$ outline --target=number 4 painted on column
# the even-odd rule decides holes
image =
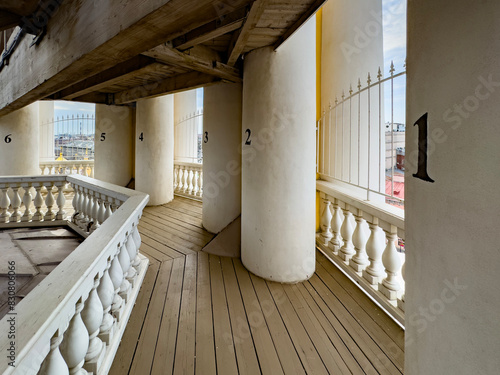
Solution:
[[[418,126],[419,130],[418,149],[419,147],[418,160],[418,168],[417,173],[413,174],[413,177],[415,177],[431,183],[435,181],[427,174],[427,161],[428,157],[427,153],[428,145],[428,113],[425,113],[422,117],[418,119],[414,125]]]

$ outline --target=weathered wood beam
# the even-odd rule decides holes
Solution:
[[[233,82],[241,82],[242,80],[240,71],[237,69],[220,62],[216,56],[216,52],[202,46],[196,46],[189,50],[189,53],[184,53],[164,44],[162,44],[144,53],[143,54],[166,64],[173,65],[207,74]]]
[[[120,105],[130,103],[141,99],[150,98],[158,96],[187,90],[205,86],[211,84],[221,81],[221,79],[212,75],[200,73],[201,72],[191,72],[189,73],[181,74],[170,78],[140,86],[114,94],[114,105]]]
[[[95,75],[65,89],[58,92],[51,96],[51,99],[58,100],[71,100],[77,97],[96,91],[103,89],[112,85],[117,84],[126,80],[138,77],[142,75],[161,70],[165,70],[165,66],[156,62],[155,60],[146,56],[139,55],[133,58]]]
[[[248,15],[240,31],[236,35],[234,39],[231,43],[228,55],[227,65],[234,66],[245,47],[248,41],[251,31],[255,28],[264,12],[269,0],[255,0],[252,5]]]
[[[243,7],[227,15],[222,19],[215,20],[173,40],[172,43],[173,47],[179,50],[183,51],[199,44],[209,41],[218,37],[234,31],[242,27],[244,21],[247,14],[247,7]]]
[[[316,0],[308,10],[286,31],[284,35],[282,35],[274,45],[274,51],[278,48],[289,38],[304,24],[312,17],[313,17],[318,10],[322,7],[327,0]]]
[[[247,4],[249,0],[233,0],[232,4],[233,8],[216,8],[217,0],[158,0],[154,1],[134,0],[123,1],[119,0],[100,1],[88,0],[63,1],[57,13],[50,19],[45,37],[37,47],[29,48],[30,38],[25,38],[12,55],[9,66],[5,67],[0,74],[0,117],[22,107],[60,91],[80,81],[112,67],[178,36],[232,12],[236,8]]]

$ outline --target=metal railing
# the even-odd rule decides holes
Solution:
[[[395,107],[394,100],[394,84],[397,79],[406,79],[406,70],[396,73],[394,64],[391,64],[389,76],[383,77],[380,67],[375,81],[368,73],[366,84],[364,88],[359,78],[356,92],[351,86],[347,95],[343,93],[340,100],[336,98],[334,103],[328,110],[324,111],[317,125],[317,171],[324,180],[341,182],[364,190],[368,200],[371,193],[402,203],[404,199],[395,194],[394,182],[396,173],[395,152],[396,147],[402,144],[395,145],[394,135],[399,129],[395,127],[394,118]],[[390,121],[386,124],[384,112],[389,100]],[[386,153],[390,150],[391,155],[390,164],[390,170],[386,170]],[[389,98],[385,99],[386,89],[389,93]],[[390,188],[386,186],[386,181],[390,181]],[[386,145],[386,137],[390,140]]]

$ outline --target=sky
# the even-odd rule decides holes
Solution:
[[[384,76],[388,76],[391,63],[394,60],[395,70],[395,74],[405,70],[404,65],[406,57],[406,0],[383,0],[383,26],[384,32],[383,36],[384,48]],[[405,101],[406,75],[394,79],[394,123],[405,123]],[[386,122],[391,120],[391,116],[390,97],[391,95],[389,83],[385,87],[385,95],[386,101],[385,112]]]

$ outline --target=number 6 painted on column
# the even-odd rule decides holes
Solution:
[[[427,174],[427,159],[428,157],[427,152],[428,140],[427,142],[428,134],[428,113],[425,113],[422,117],[418,119],[414,125],[418,126],[419,130],[418,149],[419,147],[418,160],[418,168],[417,173],[413,174],[413,177],[415,177],[431,183],[435,181]]]
[[[8,134],[4,139],[5,143],[11,143],[12,141],[11,135],[13,134]]]

